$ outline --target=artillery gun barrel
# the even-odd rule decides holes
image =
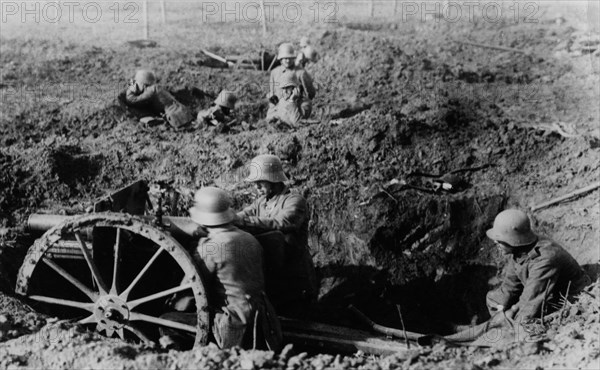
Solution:
[[[182,239],[193,238],[198,238],[206,235],[199,226],[188,217],[162,216],[162,220],[163,224],[162,228],[169,232],[175,239],[181,241]],[[47,214],[33,214],[29,216],[27,224],[27,230],[32,233],[37,234],[42,234],[55,226],[60,224],[70,218],[80,217],[76,215],[74,216]],[[156,218],[153,216],[135,216],[142,219],[146,222],[152,224]]]

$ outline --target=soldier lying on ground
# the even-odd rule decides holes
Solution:
[[[296,55],[293,46],[288,43],[280,44],[278,55],[281,65],[271,71],[269,86],[270,90],[267,97],[270,103],[269,107],[269,111],[274,109],[279,100],[283,97],[283,88],[284,76],[291,74],[295,75],[299,90],[299,100],[302,114],[302,118],[309,118],[312,111],[312,99],[314,99],[316,92],[312,79],[308,72],[301,68],[295,66]]]
[[[487,303],[490,313],[503,312],[509,317],[513,318],[518,322],[528,322],[556,310],[562,306],[560,302],[561,297],[572,298],[591,282],[589,278],[572,256],[553,240],[536,235],[531,229],[529,218],[524,212],[514,209],[502,211],[495,219],[493,228],[487,231],[487,236],[493,240],[503,254],[509,256],[509,260],[505,270],[504,280],[499,288],[488,293],[486,297]]]
[[[226,125],[231,124],[233,120],[234,122],[233,113],[237,99],[233,92],[225,90],[222,90],[212,105],[207,109],[200,111],[197,116],[196,123],[198,125],[206,124],[213,126]]]
[[[167,91],[161,88],[156,82],[156,78],[153,72],[146,70],[138,70],[135,75],[135,78],[131,81],[125,97],[127,104],[139,109],[147,111],[152,115],[159,116],[165,112],[165,108],[177,100]]]
[[[245,181],[254,182],[261,196],[257,200],[237,214],[234,224],[256,235],[265,249],[268,267],[279,266],[270,270],[267,276],[267,292],[278,313],[290,317],[304,317],[309,306],[316,301],[318,290],[313,262],[309,253],[308,240],[308,232],[309,214],[307,202],[301,195],[291,192],[284,183],[288,178],[284,175],[280,159],[273,155],[259,155],[250,162],[250,173]]]
[[[276,314],[265,293],[263,269],[263,251],[261,246],[252,235],[231,225],[236,216],[230,207],[230,196],[223,190],[212,187],[204,187],[195,193],[195,204],[190,210],[191,219],[206,229],[208,233],[207,237],[201,238],[193,256],[205,279],[207,294],[211,299],[211,318],[213,339],[220,348],[229,348],[239,346],[245,349],[266,349],[276,351],[280,350],[282,338],[280,325]],[[161,317],[174,321],[195,325],[197,320],[196,307],[190,304],[194,300],[183,297],[175,301],[173,307],[177,312],[164,313]],[[160,342],[164,344],[181,341],[181,333],[177,333],[170,329],[163,329],[163,337]]]
[[[295,74],[285,74],[280,80],[281,95],[276,104],[267,113],[266,120],[270,122],[275,120],[279,120],[284,123],[292,127],[296,127],[301,119],[306,117],[306,114],[303,110],[301,94],[296,78]]]
[[[156,82],[156,78],[153,72],[146,70],[137,70],[134,80],[131,80],[125,95],[125,103],[141,111],[143,115],[147,116],[160,117],[164,115],[167,121],[175,128],[179,128],[190,122],[193,118],[190,111],[180,103],[166,90],[160,87]]]

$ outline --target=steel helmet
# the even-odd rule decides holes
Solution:
[[[217,105],[227,108],[231,109],[231,110],[235,109],[235,106],[237,99],[235,95],[232,91],[224,90],[220,92],[214,103]]]
[[[229,223],[234,220],[235,215],[232,209],[230,208],[231,202],[230,198],[226,191],[215,187],[205,187],[198,190],[195,194],[193,207],[189,209],[190,216],[193,221],[201,225],[210,226],[215,226]]]
[[[537,236],[531,229],[530,221],[527,215],[522,211],[515,209],[510,209],[503,211],[496,216],[492,229],[487,230],[486,234],[490,239],[503,242],[513,247],[525,246],[533,243],[537,240]]]
[[[281,89],[289,87],[297,87],[299,84],[295,73],[291,72],[292,73],[287,73],[283,74],[279,82],[279,86]]]
[[[291,58],[295,58],[296,56],[293,45],[290,43],[284,43],[279,46],[278,56],[277,59]]]
[[[134,79],[137,84],[142,87],[145,85],[150,86],[148,85],[153,85],[156,81],[156,79],[154,73],[148,70],[138,70],[135,75]]]
[[[245,180],[249,182],[266,181],[273,183],[277,183],[287,181],[288,179],[284,173],[280,159],[274,155],[259,155],[254,158],[249,165],[249,173]]]
[[[314,48],[310,46],[306,46],[303,50],[302,52],[307,59],[312,62],[316,62],[318,58],[318,54]]]
[[[310,44],[309,39],[307,36],[303,36],[300,40],[300,47],[305,47],[309,45]]]

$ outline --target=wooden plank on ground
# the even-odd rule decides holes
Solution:
[[[319,350],[328,350],[349,353],[353,353],[360,351],[368,354],[385,355],[408,351],[407,347],[404,343],[360,330],[321,323],[289,319],[285,318],[280,318],[283,330],[284,340],[299,346]]]

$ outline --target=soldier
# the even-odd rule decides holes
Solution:
[[[167,122],[174,128],[179,129],[187,125],[193,120],[193,116],[188,108],[179,102],[166,90],[157,85],[155,76],[153,72],[146,70],[138,70],[134,79],[130,81],[130,85],[127,90],[125,96],[125,102],[129,105],[141,111],[146,115],[159,117],[164,115]],[[149,124],[154,121],[152,117],[145,117],[140,120]]]
[[[193,254],[193,258],[197,262],[204,277],[214,315],[212,319],[212,333],[219,348],[228,348],[239,346],[245,349],[266,349],[277,351],[281,348],[282,337],[280,325],[276,314],[264,291],[263,258],[263,248],[252,235],[237,228],[232,223],[236,216],[230,207],[230,198],[224,190],[212,187],[205,187],[196,192],[194,205],[189,211],[192,220],[205,228],[208,235],[200,240],[197,248]],[[160,316],[174,321],[195,320],[195,314],[173,312]],[[185,297],[174,304],[178,311],[190,311],[190,307],[185,307]]]
[[[282,80],[283,76],[291,73],[295,74],[299,86],[299,90],[301,110],[303,114],[303,118],[309,118],[312,110],[312,100],[315,97],[316,93],[311,76],[304,69],[295,66],[296,55],[292,44],[286,43],[282,43],[279,48],[278,55],[281,65],[277,67],[271,72],[269,85],[270,89],[267,97],[270,103],[269,110],[275,109],[276,104],[283,95]]]
[[[305,68],[307,64],[312,63],[316,63],[318,60],[318,54],[314,48],[309,44],[309,39],[305,36],[300,39],[300,51],[296,59],[295,63],[297,67]]]
[[[527,323],[553,311],[562,306],[559,303],[561,296],[567,295],[571,298],[580,292],[590,282],[589,278],[571,255],[555,242],[547,238],[536,235],[531,229],[529,217],[523,212],[515,209],[509,209],[498,214],[494,221],[493,228],[487,231],[487,236],[494,241],[502,253],[509,256],[509,260],[505,270],[505,276],[501,286],[497,289],[487,293],[487,304],[492,316],[499,312],[503,312],[508,317],[522,323]]]
[[[296,127],[301,119],[305,116],[301,102],[301,95],[295,74],[286,74],[281,77],[280,81],[281,95],[274,107],[267,112],[267,121],[271,121],[277,119],[293,127]]]
[[[268,241],[258,235],[269,259],[268,266],[280,264],[280,268],[269,276],[267,282],[267,291],[278,313],[291,317],[300,317],[306,314],[306,309],[316,301],[317,291],[316,277],[313,263],[308,248],[308,231],[309,215],[307,202],[301,195],[292,193],[284,183],[288,178],[284,175],[280,159],[273,155],[259,155],[253,159],[250,165],[250,175],[244,180],[255,183],[261,197],[238,213],[234,223],[256,235],[265,233],[269,234]]]
[[[222,90],[212,105],[207,109],[200,111],[197,116],[197,124],[205,123],[213,126],[226,125],[230,123],[234,120],[232,116],[237,99],[235,95],[232,91]]]
[[[130,85],[126,92],[125,99],[126,103],[136,108],[150,113],[156,116],[159,116],[164,113],[166,107],[176,102],[175,98],[167,91],[156,84],[156,79],[153,72],[146,70],[138,70],[135,75],[134,79],[130,81]]]

